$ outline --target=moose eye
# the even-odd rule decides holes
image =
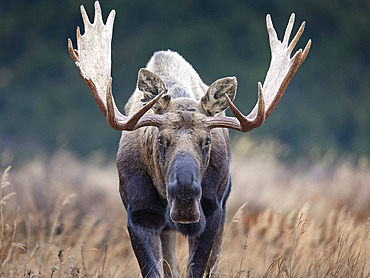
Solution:
[[[159,135],[158,138],[158,142],[160,145],[164,145],[164,141],[163,136]]]
[[[209,147],[211,142],[211,141],[210,137],[206,137],[206,138],[204,142],[204,147]]]

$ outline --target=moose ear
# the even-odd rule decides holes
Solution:
[[[167,90],[162,80],[155,74],[145,69],[140,69],[138,76],[138,80],[137,85],[138,89],[143,92],[143,98],[140,100],[145,103],[151,100],[155,97],[162,92]],[[164,95],[152,108],[156,113],[160,113],[166,108],[169,103],[171,98],[170,95]]]
[[[210,85],[205,95],[201,98],[201,103],[205,111],[207,116],[212,116],[225,110],[228,106],[228,102],[225,96],[226,93],[229,97],[232,102],[235,98],[237,86],[237,81],[235,77],[227,77],[223,78],[217,80]]]

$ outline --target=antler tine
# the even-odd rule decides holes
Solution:
[[[307,22],[303,21],[300,27],[295,36],[292,40],[288,47],[289,53],[291,53],[295,47],[300,38],[304,31],[306,23]]]
[[[305,22],[303,22],[290,44],[288,45],[295,18],[294,12],[290,18],[284,36],[282,43],[278,38],[271,19],[270,15],[266,15],[266,23],[269,39],[271,51],[271,62],[263,86],[258,82],[258,102],[249,115],[245,117],[235,106],[227,96],[227,100],[235,118],[227,117],[210,117],[204,121],[209,128],[222,127],[235,129],[244,132],[249,131],[263,124],[265,120],[272,112],[281,98],[293,76],[307,56],[311,46],[311,40],[309,40],[304,50],[300,49],[290,58],[291,53],[296,45],[304,30],[305,26]]]
[[[102,14],[101,8],[99,3],[97,0],[94,4],[95,11],[94,22],[95,23],[99,21],[101,22],[99,23],[103,23]]]
[[[85,32],[87,32],[87,28],[91,27],[92,24],[91,23],[89,19],[85,9],[83,5],[81,5],[80,8],[80,10],[83,21],[85,29]]]
[[[69,52],[77,67],[83,79],[90,89],[94,98],[100,109],[107,118],[108,123],[112,128],[120,130],[131,130],[136,129],[142,126],[160,126],[164,120],[162,115],[144,115],[164,93],[160,94],[130,118],[123,115],[117,108],[112,95],[111,60],[111,44],[115,14],[115,10],[110,11],[106,24],[103,23],[102,13],[99,2],[95,1],[95,11],[94,22],[91,23],[85,10],[84,5],[80,7],[85,33],[81,36],[79,26],[76,32],[78,50],[73,49],[72,41],[68,38],[68,46]]]
[[[283,44],[287,46],[289,41],[290,36],[294,25],[295,18],[295,14],[293,13],[292,13],[289,19],[284,36],[283,40]]]
[[[71,40],[72,39],[68,38],[68,48],[70,55],[74,61],[75,62],[79,61],[78,60],[78,51],[74,49],[73,50],[73,45]]]
[[[301,60],[301,64],[303,63],[307,56],[311,46],[311,40],[310,38],[303,51],[303,52]]]
[[[106,25],[111,26],[113,26],[115,17],[115,10],[112,10],[109,14],[108,16]]]

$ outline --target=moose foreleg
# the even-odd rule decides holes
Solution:
[[[215,278],[221,277],[220,276],[218,270],[218,265],[220,257],[221,250],[222,244],[223,235],[225,216],[225,206],[223,206],[222,217],[220,226],[214,242],[213,245],[210,257],[208,263],[206,271],[206,277]]]
[[[209,214],[205,212],[206,216],[208,214],[206,222],[206,226],[204,232],[198,237],[193,238],[189,238],[189,258],[187,276],[185,277],[191,278],[195,278],[202,277],[206,269],[214,243],[220,229],[220,223],[222,220],[222,209],[218,207]]]
[[[118,165],[120,176],[120,189],[121,197],[127,211],[127,224],[132,246],[139,264],[141,271],[143,277],[149,277],[154,278],[163,277],[163,270],[162,247],[160,235],[165,225],[164,210],[158,199],[157,194],[152,185],[150,177],[144,171],[140,171],[136,168],[133,169],[130,164],[135,158],[129,157],[124,160],[122,159]]]
[[[178,275],[176,261],[176,231],[172,230],[163,230],[161,234],[162,247],[163,253],[163,259],[164,277],[169,278],[176,278],[180,277]]]
[[[138,211],[140,212],[128,213],[128,230],[130,235],[132,246],[140,266],[141,272],[143,277],[158,278],[163,276],[162,250],[162,246],[160,236],[160,231],[154,228],[147,225],[142,225],[143,214],[148,213],[144,211]],[[153,213],[151,215],[153,218]]]

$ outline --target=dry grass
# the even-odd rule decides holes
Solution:
[[[228,207],[228,218],[225,228],[223,248],[220,264],[221,277],[370,277],[369,237],[370,227],[368,220],[370,212],[370,168],[366,161],[355,167],[347,160],[334,164],[325,159],[311,165],[287,167],[276,159],[277,144],[266,142],[257,147],[253,142],[243,140],[235,143],[233,167],[233,188]],[[70,154],[61,152],[48,159],[38,159],[18,169],[2,169],[0,204],[1,219],[0,272],[2,277],[140,277],[138,265],[132,251],[126,227],[126,215],[118,193],[118,180],[114,164],[102,165],[93,161],[81,162]],[[187,256],[186,240],[179,235],[177,252],[180,271],[183,277],[185,272]]]

